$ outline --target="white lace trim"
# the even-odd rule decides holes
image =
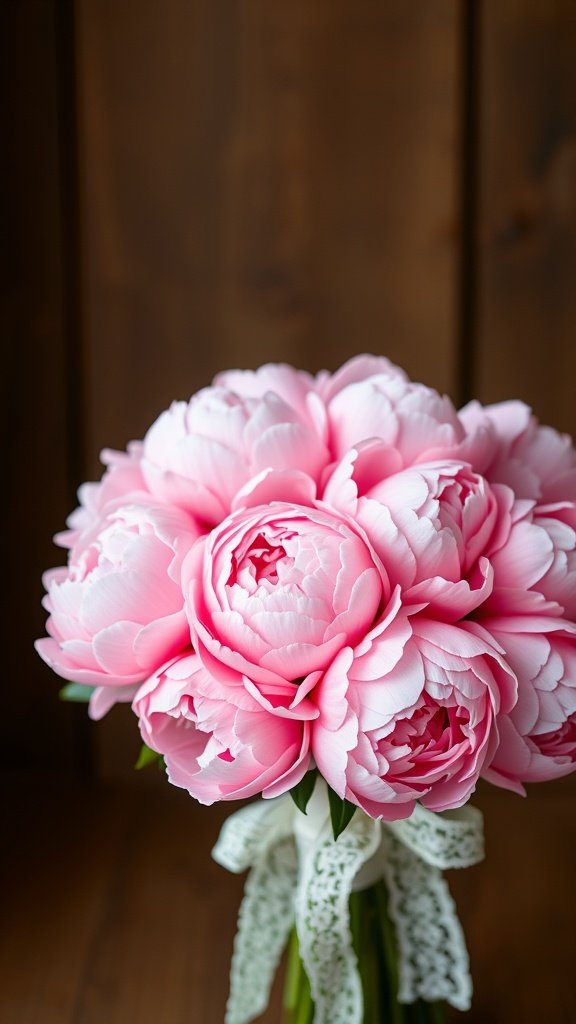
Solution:
[[[483,859],[484,855],[482,813],[476,808],[468,805],[458,809],[437,814],[429,811],[417,803],[411,816],[396,822],[385,823],[385,828],[391,831],[401,843],[429,865],[445,870],[451,868],[467,867],[477,863]]]
[[[482,815],[471,806],[439,816],[418,806],[410,819],[392,823],[377,822],[359,811],[336,842],[331,836],[326,786],[319,781],[304,817],[288,796],[244,806],[226,821],[213,853],[216,860],[234,873],[253,867],[247,881],[234,948],[226,1024],[248,1024],[264,1010],[280,956],[295,918],[301,953],[315,1004],[315,1024],[362,1024],[362,991],[350,932],[348,902],[351,891],[384,877],[389,891],[389,910],[396,929],[399,955],[399,999],[403,1002],[444,999],[460,1009],[469,1008],[472,988],[466,946],[453,901],[439,869],[468,866],[483,859]]]
[[[446,1000],[462,1011],[470,1007],[472,988],[467,949],[455,906],[447,885],[439,870],[421,859],[388,832],[383,837],[383,871],[389,894],[389,914],[395,926],[398,948],[399,989],[398,996],[399,1002],[412,1002],[420,997],[427,1001]]]
[[[239,913],[238,928],[235,939],[230,979],[230,991],[224,1024],[245,1024],[263,1012],[268,1003],[272,981],[294,920],[294,896],[297,880],[297,858],[293,835],[294,806],[291,800],[259,801],[244,807],[225,821],[212,855],[216,861],[234,873],[239,873],[251,867]]]
[[[351,941],[348,904],[353,880],[362,866],[376,850],[380,842],[379,824],[364,815],[358,815],[335,842],[326,825],[303,860],[296,897],[296,924],[302,960],[309,979],[315,1007],[315,1021],[333,1024],[355,1024],[362,1019],[363,996],[356,958]]]

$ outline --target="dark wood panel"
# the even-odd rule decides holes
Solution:
[[[34,653],[33,640],[44,633],[45,614],[40,605],[42,570],[63,560],[63,555],[51,543],[51,535],[61,528],[80,480],[78,467],[73,481],[71,452],[75,431],[71,419],[67,313],[64,302],[66,233],[62,197],[63,166],[61,144],[62,114],[61,78],[64,40],[57,2],[25,0],[0,6],[0,95],[3,143],[1,309],[3,349],[2,388],[3,483],[2,494],[2,561],[4,588],[2,663],[4,691],[2,754],[10,765],[37,764],[46,767],[73,761],[78,709],[60,707],[57,699],[58,681]]]
[[[445,390],[453,386],[458,106],[458,11],[454,0],[368,2],[353,6],[343,0],[298,0],[289,4],[270,4],[263,0],[229,3],[167,1],[161,9],[151,0],[85,2],[79,4],[84,237],[84,284],[87,312],[89,459],[102,444],[120,444],[142,433],[154,415],[175,396],[186,397],[221,367],[284,359],[314,368],[335,365],[363,349],[389,353],[416,375]]]
[[[532,405],[540,417],[561,429],[576,433],[576,409],[573,384],[576,374],[576,347],[573,342],[576,313],[576,7],[572,0],[506,0],[482,4],[480,21],[479,222],[478,327],[475,392],[485,401],[519,396]]]
[[[310,216],[311,320],[308,343],[316,363],[335,367],[343,358],[363,350],[381,352],[403,365],[414,378],[454,394],[457,372],[455,313],[458,258],[458,204],[460,145],[460,45],[458,4],[445,0],[422,4],[416,0],[349,4],[347,0],[329,1],[317,7],[313,54],[311,58]]]
[[[231,875],[211,861],[210,852],[230,806],[203,807],[157,778],[159,784],[83,789],[52,779],[40,797],[30,789],[13,790],[7,817],[15,841],[3,850],[2,873],[16,881],[6,895],[0,939],[0,1018],[14,1024],[183,1024],[193,1021],[221,1024],[227,995],[229,962],[244,878]],[[278,1018],[272,1009],[263,1021],[272,1024]],[[42,868],[38,869],[38,850],[42,850]]]

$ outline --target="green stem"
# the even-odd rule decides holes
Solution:
[[[398,1002],[399,978],[397,962],[397,949],[395,932],[388,911],[388,896],[384,881],[380,881],[374,886],[383,951],[384,960],[386,965],[390,991],[389,1010],[390,1024],[405,1024],[406,1018],[404,1006]]]
[[[381,1024],[382,1017],[381,1006],[381,977],[382,969],[379,959],[379,950],[376,915],[372,890],[369,889],[352,893],[350,900],[350,920],[353,945],[357,958],[364,999],[364,1015],[363,1024]]]
[[[288,949],[288,959],[285,980],[283,1005],[284,1013],[284,1024],[312,1024],[313,1016],[313,1006],[309,982],[300,957],[298,938],[295,928],[293,928],[290,937]]]
[[[312,1024],[313,1016],[313,1006],[309,984],[302,986],[299,999],[299,1003],[294,1020],[294,1024]]]
[[[295,928],[293,928],[290,935],[288,951],[288,958],[285,981],[283,1005],[286,1010],[293,1011],[297,1007],[299,993],[301,976],[303,969],[299,953],[299,946],[297,934]]]
[[[430,1012],[430,1024],[445,1024],[445,1016],[442,1008],[439,1003],[435,1002],[429,1004]]]

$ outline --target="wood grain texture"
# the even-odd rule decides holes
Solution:
[[[46,779],[43,790],[13,782],[5,820],[12,840],[2,851],[2,876],[9,881],[3,903],[3,926],[0,936],[0,1018],[12,1024],[222,1024],[233,935],[243,882],[212,863],[210,851],[231,805],[203,808],[156,777],[151,784],[100,786],[90,790],[74,788],[61,779]],[[534,788],[528,801],[485,787],[475,802],[485,811],[489,859],[475,868],[451,873],[450,883],[457,900],[470,949],[475,987],[474,1005],[466,1020],[470,1024],[543,1024],[573,1024],[572,964],[573,948],[573,853],[576,842],[576,825],[571,788],[561,785]],[[281,992],[280,978],[262,1023],[278,1024]],[[456,1010],[448,1015],[451,1022],[465,1020]]]
[[[222,1024],[228,985],[227,974],[243,880],[220,869],[209,855],[229,807],[202,808],[159,778],[155,784],[82,790],[61,779],[39,797],[30,789],[13,789],[8,821],[14,841],[4,850],[3,877],[13,879],[3,909],[0,1002],[0,1019],[17,1024],[187,1024],[191,1021]],[[272,1009],[264,1021],[270,1024],[276,1019]]]
[[[453,385],[458,123],[458,16],[453,0],[368,1],[354,7],[343,0],[297,0],[289,4],[168,0],[161,8],[152,0],[80,2],[78,35],[87,360],[87,454],[91,466],[100,447],[140,436],[155,415],[174,397],[186,397],[223,367],[285,359],[311,368],[334,366],[363,349],[389,353],[417,376],[445,390]]]
[[[2,618],[2,676],[5,682],[3,720],[11,725],[3,730],[0,756],[8,764],[71,764],[75,757],[77,709],[62,709],[55,699],[59,683],[36,655],[32,642],[44,632],[45,613],[41,607],[41,571],[64,560],[50,540],[53,533],[61,529],[72,500],[70,468],[71,430],[64,288],[64,233],[62,194],[61,112],[57,3],[25,0],[0,7],[0,101],[2,120],[2,257],[0,265],[2,358],[2,555],[4,610]]]
[[[481,5],[480,30],[480,68],[478,273],[477,290],[478,315],[475,393],[483,402],[521,396],[545,422],[572,433],[576,432],[574,324],[576,320],[576,48],[576,6],[569,0],[505,0]]]

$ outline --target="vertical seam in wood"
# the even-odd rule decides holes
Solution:
[[[58,133],[62,257],[62,319],[64,362],[64,380],[68,495],[71,509],[77,503],[76,492],[85,474],[84,449],[85,426],[84,417],[84,372],[82,322],[82,283],[80,217],[78,104],[78,85],[76,43],[76,0],[63,0],[55,4],[54,25],[56,41],[58,101]],[[76,716],[75,741],[77,766],[80,774],[86,778],[93,775],[93,755],[90,724],[84,708]],[[55,453],[55,457],[63,457],[63,453]]]
[[[79,211],[77,103],[77,86],[75,40],[75,0],[65,0],[56,6],[55,23],[58,64],[58,102],[60,185],[62,243],[63,319],[64,347],[66,359],[65,380],[68,456],[68,478],[71,502],[75,500],[75,493],[84,473],[82,398],[81,291]]]
[[[463,0],[461,8],[461,48],[462,80],[461,105],[460,217],[460,249],[458,293],[458,333],[456,386],[459,403],[464,404],[474,396],[475,361],[477,337],[477,292],[478,284],[477,235],[479,131],[480,62],[479,54],[480,36],[481,0]]]

